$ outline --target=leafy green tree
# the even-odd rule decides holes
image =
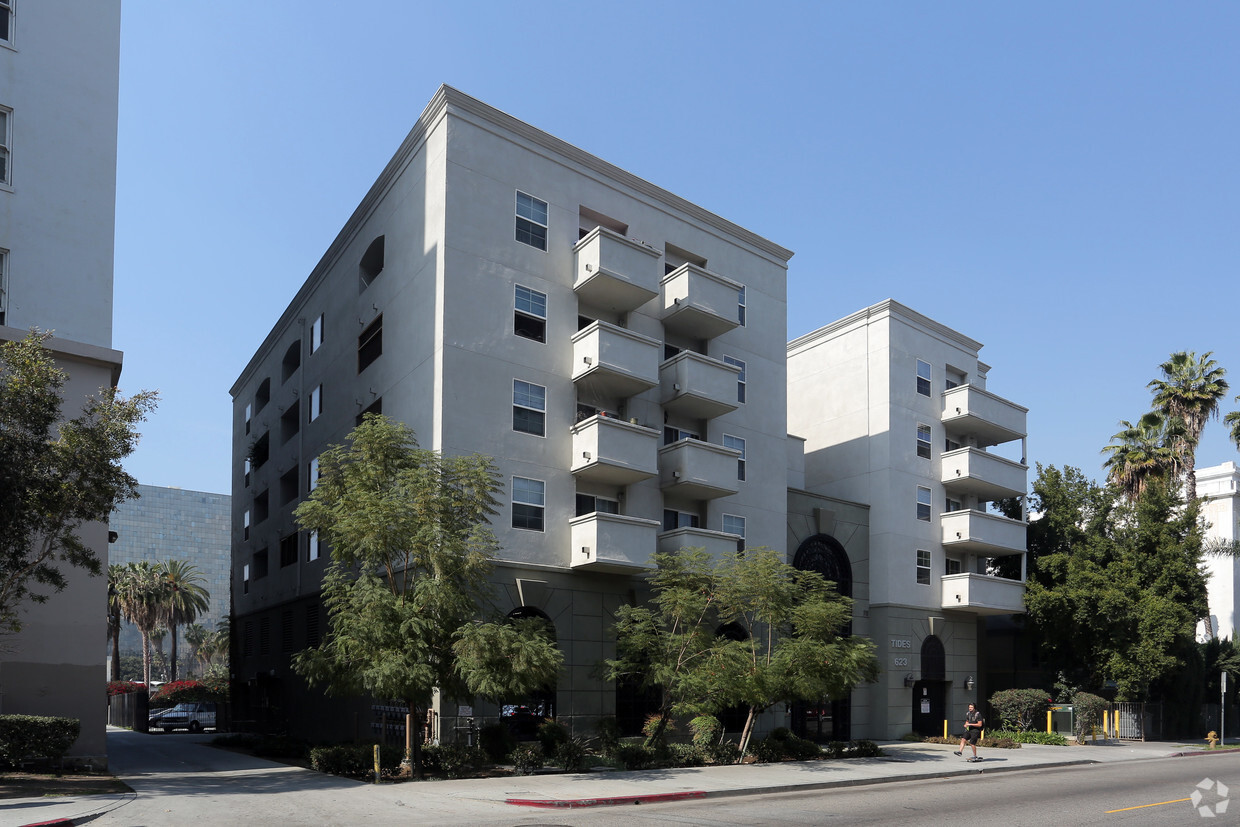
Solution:
[[[158,568],[168,587],[163,621],[168,627],[171,637],[171,663],[169,680],[175,682],[178,678],[178,630],[180,626],[192,623],[200,615],[209,609],[210,594],[203,585],[205,579],[197,567],[185,561],[173,559],[161,562]]]
[[[323,685],[330,694],[360,694],[404,700],[414,721],[422,720],[436,690],[447,699],[464,699],[477,693],[491,698],[527,693],[553,681],[564,659],[556,644],[532,624],[479,621],[480,600],[486,598],[496,543],[487,521],[494,512],[499,482],[491,459],[478,455],[448,457],[418,447],[409,427],[382,416],[367,415],[343,446],[333,446],[320,457],[321,478],[313,493],[295,510],[301,527],[325,539],[332,551],[322,590],[331,628],[320,645],[294,655],[294,669],[314,685]],[[416,772],[421,773],[420,742],[415,737],[409,759]]]
[[[1117,487],[1131,500],[1140,496],[1148,480],[1173,476],[1180,470],[1182,459],[1182,447],[1187,436],[1186,428],[1179,419],[1171,418],[1158,412],[1147,412],[1135,423],[1121,420],[1122,429],[1111,438],[1111,444],[1102,449],[1108,456],[1102,467],[1108,471],[1108,481]]]
[[[63,565],[80,568],[98,577],[102,572],[102,561],[77,533],[84,523],[105,522],[119,503],[136,496],[136,482],[120,464],[134,449],[139,436],[136,428],[154,407],[157,394],[144,392],[125,399],[112,387],[87,400],[80,415],[62,422],[62,391],[66,378],[44,344],[51,334],[32,332],[22,340],[0,343],[0,635],[11,635],[22,629],[21,608],[26,601],[41,603],[67,586]]]
[[[1230,388],[1224,377],[1227,371],[1211,358],[1213,352],[1207,352],[1199,357],[1195,352],[1175,352],[1160,367],[1163,377],[1150,382],[1148,386],[1154,394],[1154,406],[1168,418],[1183,423],[1185,435],[1172,446],[1176,451],[1185,476],[1185,497],[1190,502],[1196,499],[1195,451],[1206,422],[1219,414],[1219,404]]]

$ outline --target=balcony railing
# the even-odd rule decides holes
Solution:
[[[660,365],[661,404],[667,410],[693,419],[712,419],[738,408],[738,379],[740,368],[691,351],[683,351]]]
[[[1027,409],[982,389],[967,385],[961,385],[945,391],[942,396],[943,404],[942,422],[949,433],[956,435],[958,442],[963,442],[963,437],[974,436],[978,447],[996,445],[1026,436],[1026,421]]]
[[[943,546],[989,557],[1003,556],[1023,553],[1026,549],[1026,522],[1008,519],[999,515],[970,509],[960,510],[941,514],[942,540]]]
[[[657,430],[603,415],[596,415],[573,426],[570,430],[572,437],[572,452],[571,472],[579,479],[611,485],[622,486],[653,477],[658,473],[657,451],[660,434]]]
[[[941,455],[941,467],[942,483],[948,491],[961,494],[971,494],[988,501],[1011,497],[1023,496],[1026,492],[1027,466],[1023,464],[973,448],[963,448],[945,452]]]
[[[631,240],[603,227],[596,227],[578,242],[574,248],[576,262],[574,290],[579,298],[589,305],[618,312],[632,311],[659,295],[659,251],[643,243]]]
[[[738,549],[739,536],[718,531],[684,527],[658,533],[658,551],[665,553],[672,553],[684,548],[703,548],[716,560],[728,555],[735,556]]]
[[[742,285],[691,264],[685,264],[663,277],[661,284],[662,320],[667,330],[695,339],[712,339],[739,326],[739,292]]]
[[[682,439],[659,449],[659,465],[660,487],[683,497],[697,500],[712,499],[731,495],[739,492],[738,469],[739,451],[696,439]]]
[[[659,371],[660,343],[654,339],[603,321],[595,321],[573,334],[573,381],[593,396],[627,398],[647,390],[659,384]]]
[[[942,576],[941,581],[941,609],[963,611],[978,615],[1024,614],[1024,602],[1025,584],[1019,581],[973,573],[960,573]]]
[[[660,525],[658,521],[622,515],[597,512],[573,518],[569,521],[571,540],[570,568],[613,573],[632,573],[652,569],[651,557],[655,549]]]

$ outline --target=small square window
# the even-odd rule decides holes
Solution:
[[[918,394],[929,397],[931,394],[931,387],[932,375],[930,363],[917,359],[917,373],[916,388]]]
[[[919,423],[917,426],[917,454],[920,458],[931,459],[931,426]]]
[[[727,364],[735,366],[739,368],[737,394],[738,402],[742,403],[746,403],[746,364],[744,361],[725,355],[722,360]]]
[[[513,388],[513,430],[545,437],[546,389],[542,386],[514,379]]]
[[[918,487],[917,492],[917,519],[921,521],[931,521],[931,498],[932,494],[930,488]]]
[[[931,581],[931,552],[924,550],[917,550],[916,555],[916,582],[920,585],[930,585]]]
[[[723,447],[730,448],[740,451],[740,457],[738,458],[737,479],[743,482],[746,478],[745,439],[731,435],[723,434]]]
[[[514,334],[538,342],[545,342],[546,331],[547,299],[545,294],[520,285],[515,285]]]
[[[545,481],[517,477],[513,477],[512,490],[512,528],[540,531],[544,530],[545,498]]]
[[[517,241],[544,251],[547,249],[548,212],[547,203],[522,192],[518,191],[516,195],[516,218],[515,237]]]

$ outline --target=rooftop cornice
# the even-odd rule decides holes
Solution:
[[[885,318],[897,318],[910,325],[919,328],[926,333],[944,340],[951,344],[972,351],[975,355],[982,348],[982,344],[892,299],[886,299],[801,336],[789,342],[787,348],[789,354],[809,348],[822,341],[828,340],[845,330]]]

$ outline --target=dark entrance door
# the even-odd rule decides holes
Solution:
[[[929,681],[924,680],[914,683],[912,702],[912,728],[917,734],[928,737],[943,737],[943,723],[946,718],[946,683],[942,681]]]
[[[792,728],[794,733],[800,737],[819,743],[826,743],[834,741],[847,741],[851,739],[850,726],[851,699],[835,700],[825,700],[814,703],[798,702],[792,705]]]

